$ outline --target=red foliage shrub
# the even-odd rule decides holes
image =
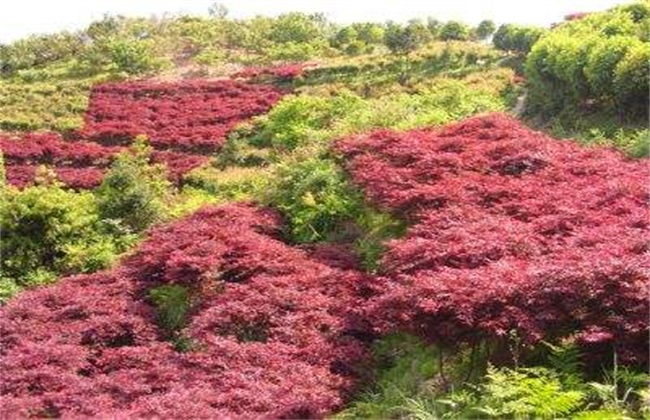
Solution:
[[[30,185],[34,182],[36,174],[37,166],[29,165],[23,165],[7,164],[5,168],[6,174],[6,180],[8,184],[14,186],[18,188],[24,188]]]
[[[136,252],[111,271],[65,278],[54,286],[23,292],[0,310],[0,418],[12,418],[30,415],[69,416],[198,418],[202,417],[320,417],[340,406],[354,379],[353,365],[365,352],[355,333],[357,300],[373,291],[362,275],[323,264],[273,238],[281,228],[276,214],[244,205],[207,208],[176,223],[154,229]],[[155,311],[148,300],[146,290],[162,284],[182,284],[189,288],[193,303],[190,318],[184,333],[195,343],[194,350],[184,353],[175,352],[155,323]]]
[[[179,182],[183,175],[208,161],[207,155],[217,150],[225,140],[228,133],[238,122],[265,112],[281,97],[281,91],[271,86],[245,84],[227,80],[174,83],[133,82],[99,85],[93,90],[84,128],[76,133],[77,141],[65,141],[56,133],[29,133],[19,136],[0,135],[0,148],[6,158],[9,184],[22,188],[34,182],[36,166],[42,164],[53,166],[63,182],[72,188],[93,188],[101,183],[102,176],[113,157],[139,134],[146,134],[151,144],[156,150],[152,157],[153,162],[166,164],[171,181]],[[291,69],[278,70],[282,75]]]
[[[7,165],[18,164],[36,165],[43,164],[55,166],[74,167],[92,166],[105,167],[110,163],[112,156],[120,149],[113,147],[105,147],[98,144],[84,141],[71,142],[63,140],[59,134],[53,133],[27,133],[20,136],[0,135],[0,148],[4,155]]]
[[[441,129],[420,130],[403,133],[380,131],[343,139],[335,147],[347,160],[346,166],[356,183],[363,188],[368,199],[412,222],[405,238],[391,241],[382,263],[387,276],[394,280],[386,294],[372,302],[379,329],[406,328],[439,343],[469,342],[479,337],[501,337],[515,329],[528,343],[573,334],[593,340],[611,340],[626,359],[646,364],[648,352],[648,272],[649,194],[646,184],[646,162],[626,160],[619,152],[606,149],[585,149],[571,142],[558,141],[531,130],[503,114],[476,117]]]
[[[80,134],[84,137],[107,144],[127,144],[138,134],[148,135],[151,145],[158,149],[168,149],[203,154],[213,152],[221,146],[228,131],[241,121],[265,112],[281,98],[281,92],[272,86],[244,84],[229,80],[214,81],[187,81],[179,83],[125,82],[99,85],[93,88],[85,119],[86,123]]]
[[[253,79],[257,81],[283,82],[287,82],[301,76],[308,65],[305,62],[300,64],[293,64],[281,66],[267,67],[247,67],[232,76],[236,78]]]

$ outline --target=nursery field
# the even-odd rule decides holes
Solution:
[[[0,48],[0,418],[396,418],[400,419],[487,418],[629,419],[650,416],[649,355],[650,191],[648,187],[648,93],[650,4],[639,1],[596,13],[571,15],[550,29],[522,26],[412,20],[406,23],[336,25],[320,15],[291,13],[272,18],[231,19],[215,8],[210,18],[184,16],[144,19],[107,16],[82,31],[30,37]]]

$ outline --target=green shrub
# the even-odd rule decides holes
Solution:
[[[178,285],[162,285],[149,290],[148,295],[155,307],[156,311],[158,325],[164,330],[165,338],[173,343],[176,350],[184,352],[194,349],[194,344],[188,337],[183,334],[182,330],[186,325],[191,304],[189,291],[184,286]]]
[[[466,25],[461,22],[453,21],[449,21],[442,26],[439,33],[439,38],[444,41],[457,40],[468,40],[470,33],[470,28]]]
[[[372,384],[366,387],[345,410],[337,414],[334,418],[400,418],[406,415],[410,411],[406,406],[408,399],[417,398],[423,394],[427,394],[427,386],[438,373],[438,362],[435,356],[435,349],[413,336],[406,334],[395,334],[383,338],[375,343],[372,348],[373,362],[371,366]],[[436,412],[428,411],[432,416]]]
[[[616,88],[614,84],[615,70],[628,51],[633,48],[638,48],[643,45],[640,40],[623,36],[616,36],[609,38],[603,38],[594,43],[590,50],[587,59],[587,64],[583,71],[589,84],[591,94],[601,97],[612,98],[616,97]]]
[[[116,66],[119,71],[123,71],[129,74],[142,74],[160,68],[162,64],[154,55],[152,48],[152,41],[148,40],[133,40],[117,39],[110,42],[107,47],[108,52],[111,62]]]
[[[502,24],[494,34],[493,43],[496,48],[505,51],[511,51],[525,54],[529,52],[537,40],[544,34],[545,30],[541,28],[535,27],[520,26],[513,24]]]
[[[147,293],[155,305],[159,324],[170,334],[178,331],[185,326],[187,315],[189,308],[189,294],[186,288],[180,285],[163,285],[152,289]]]
[[[643,110],[647,103],[649,89],[650,59],[650,43],[646,42],[642,43],[633,43],[622,58],[617,64],[614,70],[613,85],[617,100],[620,103],[627,109],[636,109]]]
[[[286,162],[278,166],[266,198],[266,203],[279,209],[287,217],[288,237],[292,240],[300,243],[330,240],[353,235],[357,232],[350,232],[360,207],[360,194],[353,189],[340,169],[333,161],[313,157],[305,159],[298,159]]]
[[[648,108],[648,58],[650,54],[646,34],[650,24],[650,7],[646,2],[628,6],[623,6],[600,13],[592,13],[581,19],[563,23],[543,36],[535,44],[527,58],[525,70],[529,87],[529,109],[531,113],[539,113],[546,117],[563,112],[568,108],[581,109],[586,106],[597,107],[610,113],[628,114],[645,119]],[[495,34],[495,46],[498,39]]]
[[[404,26],[394,23],[389,23],[385,29],[384,38],[384,43],[392,53],[405,54],[415,50],[431,39],[431,34],[424,25],[417,22],[412,22],[414,23]]]
[[[486,39],[495,32],[496,28],[495,23],[491,20],[482,20],[476,28],[475,33],[476,38],[480,40]]]
[[[2,261],[2,275],[0,295],[6,298],[18,290],[27,287],[35,286],[53,281],[59,275],[95,271],[105,267],[133,241],[129,236],[116,237],[112,235],[110,227],[99,218],[96,210],[94,196],[88,192],[79,193],[63,189],[57,184],[53,185],[39,185],[20,191],[10,188],[3,191],[3,203],[0,218]]]
[[[102,183],[96,192],[99,212],[102,218],[114,221],[133,232],[141,232],[153,223],[163,220],[166,216],[167,206],[166,201],[169,197],[171,184],[166,179],[164,166],[149,164],[150,149],[142,142],[138,142],[131,150],[121,153],[113,162]]]

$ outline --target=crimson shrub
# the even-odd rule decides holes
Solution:
[[[329,266],[310,258],[306,252],[291,248],[273,237],[279,233],[280,219],[275,213],[245,205],[206,208],[173,224],[155,228],[135,253],[114,270],[65,278],[55,285],[21,293],[0,310],[0,417],[43,416],[162,417],[168,418],[247,417],[321,417],[340,406],[353,384],[355,364],[365,353],[357,337],[364,321],[355,316],[361,298],[375,292],[369,279],[353,271]],[[157,313],[148,291],[163,285],[185,286],[192,304],[182,333],[192,341],[194,350],[184,353],[176,352],[157,322]]]
[[[441,344],[456,344],[488,337],[499,339],[515,332],[529,343],[574,336],[586,342],[598,341],[615,347],[628,362],[646,363],[648,354],[647,291],[649,218],[646,162],[626,160],[620,153],[607,149],[587,149],[570,142],[559,141],[530,130],[506,115],[496,114],[472,118],[444,128],[404,132],[380,131],[346,138],[336,144],[353,179],[371,201],[412,222],[404,238],[391,241],[382,261],[385,275],[392,280],[387,292],[371,304],[378,329],[405,328]]]

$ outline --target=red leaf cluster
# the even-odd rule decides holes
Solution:
[[[136,252],[111,271],[65,278],[53,286],[23,292],[0,310],[0,417],[51,416],[91,416],[133,418],[321,417],[339,406],[354,382],[353,366],[365,353],[357,338],[356,302],[372,293],[371,283],[357,272],[331,267],[310,258],[306,253],[274,239],[280,228],[280,220],[274,213],[242,204],[204,209],[185,219],[154,229]],[[175,351],[156,324],[155,311],[147,297],[147,289],[164,284],[181,284],[190,288],[193,303],[190,318],[184,332],[194,343],[194,350],[184,353]]]
[[[94,143],[82,141],[72,142],[64,141],[58,133],[28,133],[21,136],[0,135],[0,148],[5,159],[7,180],[10,184],[22,188],[34,182],[38,165],[45,165],[52,166],[58,178],[65,184],[73,188],[81,189],[94,188],[100,184],[107,167],[115,154],[120,150],[116,147],[107,147]]]
[[[280,66],[264,67],[248,67],[234,74],[233,77],[237,78],[252,79],[258,81],[262,80],[272,82],[287,82],[301,76],[309,64],[305,63],[298,64],[292,64]]]
[[[506,115],[496,114],[472,118],[444,128],[403,132],[379,131],[343,139],[335,147],[347,159],[346,167],[369,200],[409,220],[412,224],[404,238],[391,241],[382,263],[391,283],[385,295],[373,302],[374,318],[379,329],[406,328],[438,343],[470,342],[480,337],[501,337],[513,330],[530,343],[575,334],[587,341],[612,340],[626,359],[645,364],[648,354],[648,252],[649,217],[646,161],[629,161],[616,151],[600,148],[588,149],[567,141],[559,141],[529,129]]]
[[[281,98],[282,94],[277,88],[269,85],[256,85],[227,80],[213,81],[185,81],[181,83],[156,83],[144,81],[102,84],[94,87],[91,94],[88,110],[85,117],[85,126],[81,131],[82,136],[106,144],[127,144],[138,134],[145,134],[154,148],[202,154],[208,154],[218,149],[225,140],[227,133],[238,123],[255,115],[264,113]]]

